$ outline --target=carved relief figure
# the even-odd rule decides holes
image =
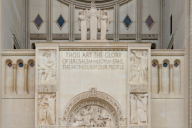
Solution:
[[[81,32],[81,40],[87,40],[87,31],[89,27],[88,16],[87,18],[88,14],[88,10],[80,10],[78,13],[78,21],[79,29]]]
[[[131,100],[130,98],[131,108],[131,124],[147,124],[147,100],[148,94],[131,94]]]
[[[89,14],[90,18],[90,40],[97,40],[97,34],[98,30],[97,32],[98,27],[98,23],[97,20],[98,16],[98,12],[96,8],[95,1],[92,1],[91,4],[91,8],[89,12],[90,16]]]
[[[75,116],[73,120],[74,120],[74,122],[73,127],[110,127],[111,125],[111,118],[108,112],[102,108],[98,106],[93,106],[90,105],[86,106],[80,110],[79,111]],[[105,112],[105,116],[103,116],[104,114]]]
[[[101,40],[106,40],[106,33],[109,29],[109,15],[108,11],[104,10],[103,13],[103,15],[101,17]]]
[[[38,124],[41,125],[55,125],[56,123],[56,95],[54,92],[53,94],[49,95],[51,94],[40,94],[41,98],[39,98],[38,105]]]
[[[39,73],[38,79],[39,83],[47,83],[51,81],[51,80],[55,80],[56,78],[56,58],[51,56],[51,51],[41,51],[40,53],[38,67],[38,75]]]
[[[132,50],[131,53],[131,73],[132,73],[131,77],[130,84],[147,84],[148,82],[148,64],[147,66],[148,62],[147,64],[148,59],[147,55],[147,51],[138,51]]]

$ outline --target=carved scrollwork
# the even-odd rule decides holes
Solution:
[[[57,90],[57,86],[55,85],[38,85],[38,92],[56,92]]]
[[[106,109],[107,111],[111,113],[111,114],[115,120],[113,121],[117,121],[114,123],[116,127],[117,126],[121,125],[121,124],[119,120],[121,119],[119,118],[123,118],[123,113],[121,108],[119,104],[110,96],[104,93],[96,91],[96,88],[91,88],[90,91],[83,93],[79,95],[78,95],[71,100],[65,108],[64,111],[61,121],[61,125],[64,125],[71,126],[71,124],[73,120],[74,115],[83,107],[87,106],[88,105],[96,105]],[[79,103],[83,101],[85,102],[81,103]],[[88,100],[91,99],[93,100]]]

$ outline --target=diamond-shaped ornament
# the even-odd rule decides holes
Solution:
[[[128,30],[132,23],[132,22],[128,15],[127,15],[123,21],[123,23],[127,30]]]
[[[149,30],[151,29],[155,22],[154,21],[150,15],[149,15],[145,22],[145,23]]]
[[[61,30],[66,22],[65,21],[65,20],[62,15],[60,15],[56,22],[58,26],[60,29]]]
[[[40,15],[38,14],[34,21],[33,21],[38,30],[39,30],[43,23],[44,22]]]

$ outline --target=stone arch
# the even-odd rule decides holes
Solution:
[[[63,113],[61,124],[66,126],[69,127],[70,127],[73,121],[73,118],[76,113],[82,108],[89,105],[95,105],[99,106],[103,108],[109,112],[113,118],[114,124],[115,126],[119,126],[123,124],[125,121],[125,120],[121,106],[119,104],[114,98],[107,94],[102,92],[96,91],[96,88],[91,88],[90,91],[85,92],[78,95],[73,98],[66,106]]]

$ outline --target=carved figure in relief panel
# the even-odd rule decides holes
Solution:
[[[39,83],[54,83],[54,82],[56,78],[56,63],[55,50],[51,50],[49,51],[41,51],[40,53],[38,67],[38,76],[39,74],[38,79]]]
[[[87,106],[86,106],[77,112],[73,119],[74,121],[73,127],[109,127],[113,126],[110,124],[112,124],[110,114],[109,116],[108,110],[107,112],[104,108],[97,106],[93,106],[89,105]]]
[[[130,98],[131,112],[131,124],[147,124],[148,117],[147,114],[147,109],[148,97],[148,93],[146,94],[131,94]]]
[[[55,125],[56,123],[56,94],[54,93],[52,94],[39,94],[40,98],[38,100],[38,124],[41,125]]]
[[[130,84],[147,84],[148,82],[148,60],[147,51],[143,50],[145,51],[140,51],[132,50],[131,53],[131,75]]]

